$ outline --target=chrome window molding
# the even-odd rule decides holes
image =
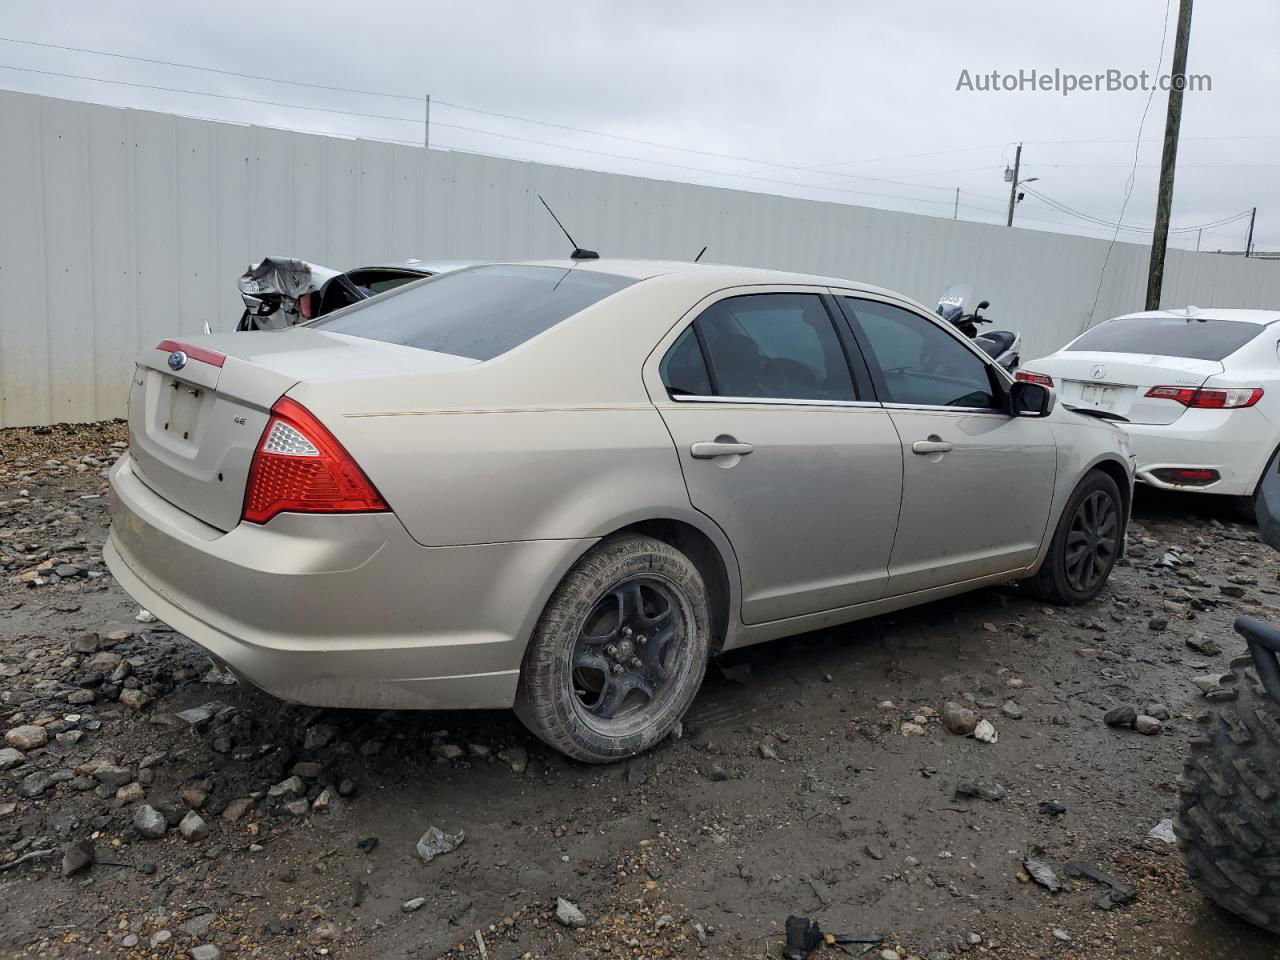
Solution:
[[[920,411],[973,415],[982,414],[1007,418],[1012,416],[1006,411],[998,408],[984,407],[964,407],[937,405],[923,405],[899,403],[882,403],[871,401],[836,401],[811,399],[742,397],[700,396],[687,396],[669,397],[671,403],[698,403],[767,406],[781,405],[790,406],[813,406],[847,408],[878,408],[888,410]]]
[[[745,405],[775,405],[865,408],[879,408],[884,405],[874,401],[841,401],[810,399],[712,396],[688,395],[669,397],[672,403],[701,403]]]
[[[887,410],[920,411],[947,413],[956,413],[969,415],[982,414],[1008,418],[1012,418],[1012,414],[1005,410],[991,407],[967,407],[936,405],[929,405],[898,403],[887,403],[883,405]]]

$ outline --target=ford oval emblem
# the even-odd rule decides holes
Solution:
[[[1091,376],[1094,380],[1100,380],[1106,375],[1106,368],[1103,364],[1098,364],[1093,366],[1090,372]]]
[[[185,352],[179,350],[171,353],[168,358],[167,362],[171,370],[178,371],[185,367],[188,358]]]

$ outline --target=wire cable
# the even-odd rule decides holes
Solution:
[[[1120,227],[1134,188],[1143,132],[1147,118],[1158,84],[1153,85],[1143,109],[1134,146],[1133,167],[1130,172],[1126,185],[1124,197],[1114,233],[1108,246],[1100,272],[1094,300],[1084,328],[1088,329],[1093,323],[1110,259],[1120,231]],[[1160,48],[1153,76],[1159,76],[1168,38],[1168,26],[1172,0],[1167,0],[1162,27]]]
[[[481,115],[621,141],[656,148],[683,152],[718,159],[757,164],[786,170],[949,192],[955,188],[905,182],[891,179],[859,175],[797,165],[655,141],[470,106],[433,97],[431,104]],[[107,51],[0,36],[0,41],[49,49],[89,54],[170,67],[195,70],[225,76],[290,85],[331,92],[343,92],[366,96],[385,97],[422,103],[423,97],[388,92],[327,85],[227,70],[200,65],[123,54]],[[10,66],[6,68],[69,78],[128,85],[195,95],[231,97],[173,88]],[[396,117],[334,109],[334,113],[423,124],[423,119]],[[268,105],[313,110],[322,108],[247,98],[238,98]],[[475,131],[497,136],[505,135],[488,131]],[[431,126],[450,126],[434,121]],[[456,125],[455,129],[475,129]]]
[[[1151,233],[1155,230],[1153,225],[1120,224],[1082,212],[1050,197],[1040,191],[1024,185],[1023,189],[1028,193],[1064,213],[1109,228],[1117,228],[1142,233]],[[1186,233],[1231,222],[1251,215],[1250,209],[1209,222],[1169,229],[1171,233]]]
[[[412,118],[305,105],[179,88],[133,81],[120,80],[4,64],[0,64],[0,69],[16,71],[40,75],[89,81],[138,88],[274,106],[278,107],[366,118],[422,124],[424,119]]]
[[[443,128],[590,155],[662,166],[687,171],[809,189],[824,190],[853,195],[889,198],[947,206],[953,205],[951,200],[935,200],[898,194],[863,191],[830,185],[806,183],[701,167],[556,143],[447,122],[432,122],[432,128]],[[142,83],[0,64],[1,69],[182,94],[363,118],[423,124],[425,119],[412,118],[320,107]],[[841,175],[858,180],[902,186],[917,190],[940,190],[950,193],[955,189],[879,178]],[[830,171],[814,171],[830,176]]]

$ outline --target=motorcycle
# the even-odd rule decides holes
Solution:
[[[984,352],[1011,374],[1020,363],[1021,334],[1013,331],[995,330],[978,333],[978,325],[993,322],[980,314],[991,305],[988,300],[982,300],[971,312],[965,313],[966,306],[973,300],[973,289],[971,285],[954,283],[947,287],[938,303],[936,312],[974,342]]]

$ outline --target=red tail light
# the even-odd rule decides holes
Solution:
[[[274,406],[251,463],[243,508],[243,520],[263,525],[280,512],[339,513],[388,511],[387,504],[355,461],[330,432],[303,406],[287,398],[281,398]]]
[[[1039,384],[1043,386],[1052,388],[1055,384],[1051,376],[1044,374],[1023,370],[1019,370],[1014,373],[1015,380],[1019,381]]]
[[[1264,390],[1260,388],[1197,388],[1166,386],[1156,386],[1149,389],[1145,396],[1149,398],[1168,399],[1179,403],[1188,408],[1233,409],[1250,407],[1256,404],[1264,394]]]

